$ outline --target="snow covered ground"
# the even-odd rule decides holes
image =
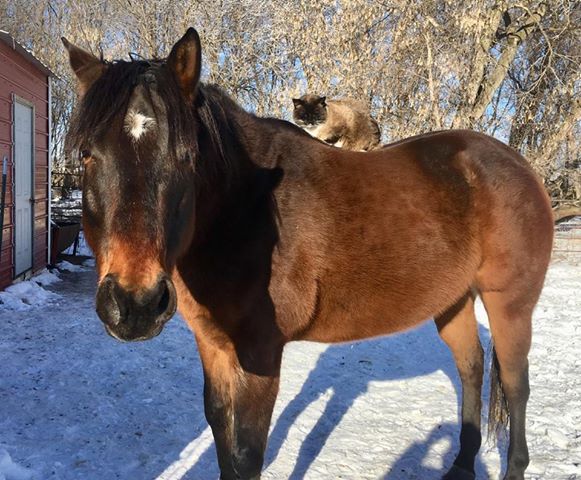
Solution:
[[[93,256],[93,253],[88,245],[84,236],[84,232],[80,230],[79,235],[78,244],[77,246],[76,255],[83,256]],[[63,252],[66,255],[74,255],[74,244],[73,244]]]
[[[218,478],[212,438],[204,418],[202,403],[202,372],[193,337],[179,317],[171,321],[160,336],[149,342],[123,345],[106,335],[93,309],[95,275],[90,263],[81,269],[62,265],[57,279],[25,282],[0,295],[0,480],[91,479],[165,480]],[[275,409],[267,455],[264,479],[438,479],[451,464],[458,447],[457,413],[459,382],[450,353],[439,339],[432,322],[402,335],[349,345],[291,344],[285,351],[280,394]],[[550,269],[548,280],[534,319],[535,330],[531,357],[531,397],[529,405],[529,442],[532,458],[528,479],[581,479],[581,266],[555,262]],[[501,466],[498,448],[485,444],[478,460],[478,478],[498,478]],[[478,308],[482,337],[487,345],[489,336],[482,305]],[[503,458],[506,444],[500,447]]]

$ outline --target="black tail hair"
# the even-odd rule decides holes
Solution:
[[[500,376],[500,367],[494,346],[492,346],[490,376],[490,393],[488,417],[488,436],[487,440],[495,443],[501,433],[505,432],[508,425],[509,419],[509,414],[508,405],[502,387],[502,382]]]

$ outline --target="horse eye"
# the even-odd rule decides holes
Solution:
[[[82,151],[81,149],[79,156],[80,160],[87,160],[90,156],[91,158],[91,153],[89,150],[83,149]]]

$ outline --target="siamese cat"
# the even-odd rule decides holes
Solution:
[[[293,118],[295,123],[313,136],[329,144],[349,150],[366,151],[375,149],[380,147],[380,132],[378,124],[371,116],[369,111],[363,103],[352,99],[343,99],[331,100],[312,94],[306,94],[301,97],[293,100],[294,105]]]

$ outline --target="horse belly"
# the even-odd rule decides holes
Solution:
[[[436,269],[433,273],[420,276],[412,276],[408,279],[396,278],[395,282],[386,280],[382,286],[374,282],[355,282],[347,286],[336,285],[327,287],[322,286],[319,292],[315,312],[308,326],[301,331],[295,339],[317,341],[329,343],[358,340],[371,337],[391,334],[412,328],[446,310],[471,288],[477,267],[475,263],[472,268],[450,268]]]

